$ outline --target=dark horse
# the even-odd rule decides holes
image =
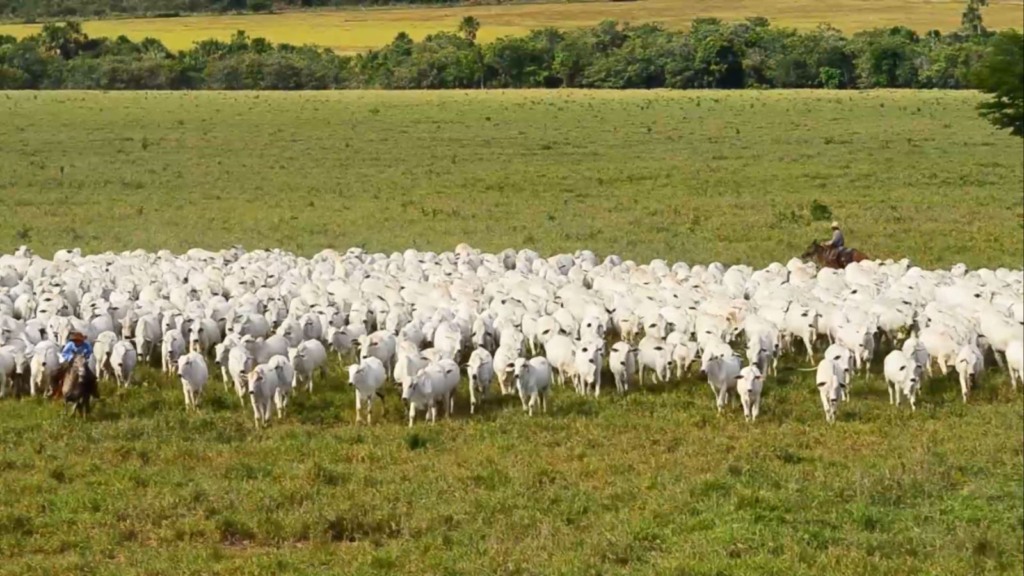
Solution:
[[[54,396],[62,396],[66,404],[72,406],[72,413],[78,413],[83,416],[88,414],[90,409],[90,402],[92,398],[99,399],[98,383],[95,374],[88,367],[88,362],[84,356],[76,354],[62,375],[58,375],[59,386],[54,386]]]
[[[813,241],[808,248],[801,256],[802,259],[808,259],[812,260],[820,267],[824,267],[840,269],[844,268],[851,263],[858,262],[869,259],[867,255],[854,248],[838,249],[823,246],[817,241]]]

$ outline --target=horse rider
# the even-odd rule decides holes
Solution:
[[[87,361],[93,356],[93,348],[86,338],[85,334],[77,330],[73,330],[69,335],[69,339],[63,348],[60,354],[61,365],[56,374],[56,382],[61,382],[68,369],[70,368],[73,358],[77,355],[82,355]],[[92,369],[86,363],[86,369],[90,374]]]
[[[831,224],[832,234],[831,240],[822,244],[823,247],[838,250],[841,254],[845,249],[845,243],[844,236],[837,221],[833,221]]]
[[[82,355],[87,360],[91,358],[93,350],[85,335],[81,331],[73,330],[69,335],[69,339],[63,348],[60,355],[61,362],[65,365],[69,364],[75,355]]]

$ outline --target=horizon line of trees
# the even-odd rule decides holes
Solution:
[[[756,16],[733,24],[713,18],[696,19],[687,30],[669,30],[658,24],[631,25],[608,20],[592,27],[567,30],[545,28],[478,44],[479,21],[467,16],[455,31],[436,33],[416,42],[404,31],[386,46],[356,55],[338,54],[321,46],[278,44],[239,31],[229,40],[203,39],[188,50],[172,51],[157,39],[88,37],[77,22],[45,24],[40,33],[21,39],[0,35],[0,89],[176,90],[181,89],[251,90],[541,88],[674,89],[807,88],[851,89],[870,88],[976,88],[973,71],[997,36],[978,25],[950,33],[930,31],[922,35],[906,27],[879,28],[846,35],[826,23],[808,31],[772,26],[768,19]]]
[[[124,16],[176,17],[188,14],[233,13],[265,13],[280,9],[377,7],[386,6],[439,6],[473,4],[502,4],[504,0],[256,0],[29,0],[0,0],[0,18],[31,23],[56,19],[79,18],[97,19]]]

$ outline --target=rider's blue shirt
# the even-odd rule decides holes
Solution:
[[[92,347],[90,343],[84,340],[80,345],[72,341],[68,341],[65,345],[61,353],[61,358],[62,362],[68,362],[77,354],[81,354],[88,360],[92,355]]]

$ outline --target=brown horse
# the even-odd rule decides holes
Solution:
[[[801,256],[802,259],[808,259],[812,260],[820,267],[825,267],[839,269],[844,268],[851,263],[864,261],[869,259],[867,255],[856,249],[849,248],[842,250],[823,246],[817,241],[812,241],[809,247]]]
[[[75,355],[61,378],[59,388],[55,387],[54,396],[62,396],[67,405],[71,405],[72,413],[78,413],[83,416],[87,415],[90,410],[90,402],[92,398],[99,399],[98,384],[96,377],[88,367],[88,360],[82,355]]]

